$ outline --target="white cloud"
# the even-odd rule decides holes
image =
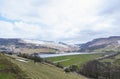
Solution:
[[[67,41],[71,40],[72,41],[80,41],[81,38],[84,38],[86,42],[87,41],[92,38],[104,36],[108,34],[108,36],[110,35],[115,35],[115,32],[114,34],[112,33],[112,29],[114,29],[118,28],[118,25],[113,26],[116,21],[116,14],[120,14],[116,10],[115,12],[108,15],[103,15],[106,9],[109,10],[110,5],[107,2],[110,0],[103,1],[105,0],[0,0],[0,12],[1,16],[7,19],[15,21],[16,22],[12,23],[8,21],[7,22],[3,19],[0,24],[0,27],[3,29],[0,29],[1,33],[1,37],[15,37],[37,39],[43,39],[54,40]],[[10,31],[12,32],[9,34],[5,32]],[[92,37],[90,35],[94,33],[95,33]],[[102,12],[103,10],[103,14],[99,14]],[[111,0],[113,4],[114,1]],[[105,5],[103,4],[107,4],[107,6]],[[8,28],[7,29],[7,30],[4,29]],[[101,33],[103,34],[98,34]]]
[[[7,22],[1,21],[0,22],[0,36],[2,37],[6,37],[15,36],[15,32],[14,34],[13,29],[14,28],[12,24]]]

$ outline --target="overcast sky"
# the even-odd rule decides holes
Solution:
[[[120,34],[120,0],[0,0],[0,38],[19,38],[32,39],[56,41],[60,41],[72,43],[81,43],[89,41],[95,38],[113,36],[119,36]]]

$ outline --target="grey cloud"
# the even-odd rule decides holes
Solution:
[[[102,5],[99,7],[101,8],[100,15],[110,15],[116,12],[120,12],[120,1],[118,0],[106,0],[104,1],[103,1]]]

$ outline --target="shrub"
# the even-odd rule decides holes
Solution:
[[[67,66],[65,69],[64,67],[64,71],[67,73],[71,71],[70,70]]]

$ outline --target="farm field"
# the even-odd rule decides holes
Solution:
[[[33,79],[87,79],[87,78],[77,74],[73,73],[64,73],[64,71],[63,70],[52,65],[47,64],[43,63],[45,64],[37,63],[32,62],[34,61],[29,60],[28,62],[24,62],[16,60],[16,58],[14,59],[15,58],[10,58],[11,61],[19,66],[28,76],[29,77]]]
[[[103,55],[101,54],[83,54],[81,55],[76,55],[64,56],[54,57],[46,58],[46,60],[47,60],[54,63],[58,63],[64,67],[66,67],[72,65],[76,65],[80,66],[85,63],[89,61],[99,57]]]

